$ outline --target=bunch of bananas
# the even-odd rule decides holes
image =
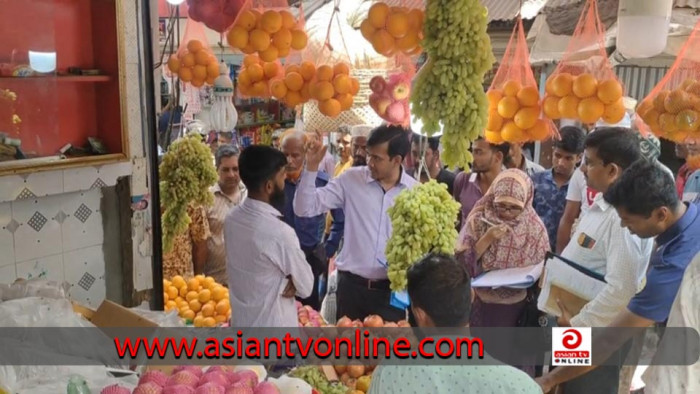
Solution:
[[[265,125],[258,129],[258,130],[260,142],[261,145],[271,146],[272,144],[272,140],[273,134],[275,129],[270,125]]]
[[[407,286],[406,270],[424,255],[430,252],[439,252],[449,254],[454,252],[456,240],[458,235],[455,226],[460,207],[459,203],[455,201],[447,190],[447,186],[438,182],[433,179],[412,189],[403,190],[397,197],[394,204],[388,211],[392,225],[392,234],[386,246],[386,254],[388,266],[388,274],[391,284],[391,289],[395,291],[403,291]]]
[[[163,249],[166,254],[171,250],[176,236],[185,232],[190,224],[187,208],[189,204],[211,205],[214,200],[209,188],[216,183],[218,176],[212,160],[210,148],[201,140],[201,136],[194,134],[190,134],[174,142],[165,154],[159,167],[161,203],[164,210],[162,216]]]
[[[429,58],[417,75],[411,98],[413,115],[423,120],[423,133],[432,135],[443,129],[442,143],[445,151],[441,156],[446,165],[468,168],[473,158],[469,150],[471,144],[480,134],[486,125],[488,104],[482,84],[485,73],[490,70],[495,60],[493,56],[490,39],[487,33],[487,9],[477,0],[427,0],[423,46]]]

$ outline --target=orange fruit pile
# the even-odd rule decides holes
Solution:
[[[228,289],[215,282],[214,278],[208,276],[198,275],[187,279],[177,275],[170,280],[164,279],[163,282],[165,311],[177,310],[180,317],[197,327],[213,327],[230,320],[231,312]]]
[[[700,137],[700,82],[692,78],[688,78],[673,90],[662,90],[653,96],[645,99],[638,107],[636,111],[642,119],[651,129],[654,134],[672,141],[682,143],[689,137]]]
[[[167,63],[167,67],[172,73],[177,75],[182,82],[189,83],[193,86],[198,88],[206,84],[213,85],[214,81],[219,75],[219,62],[208,47],[205,47],[201,41],[197,40],[192,40],[187,43],[187,50],[183,52],[179,56],[176,54],[171,55]]]
[[[422,49],[420,44],[423,38],[424,11],[419,9],[411,9],[404,7],[391,7],[385,3],[377,2],[370,7],[367,18],[361,23],[360,28],[363,37],[370,42],[376,52],[388,57],[400,53],[408,55],[416,55],[421,53]]]
[[[270,90],[272,96],[282,102],[288,107],[292,108],[305,103],[311,99],[310,86],[312,80],[316,74],[316,66],[311,61],[303,61],[300,65],[294,64],[287,65],[284,71],[284,76],[273,81],[271,81]]]
[[[516,143],[530,141],[541,141],[549,137],[549,129],[545,121],[540,118],[540,99],[538,89],[534,86],[522,86],[518,81],[510,80],[504,83],[501,89],[492,89],[487,92],[487,96],[489,103],[488,120],[485,135],[486,140],[497,145],[504,142]]]
[[[238,86],[241,94],[251,97],[269,98],[272,80],[281,75],[282,67],[277,61],[271,62],[265,62],[256,55],[246,55],[244,59],[242,68],[238,75]]]
[[[584,123],[595,123],[600,119],[609,124],[616,124],[624,118],[625,110],[622,99],[623,91],[621,84],[616,79],[608,79],[599,81],[591,74],[585,73],[575,76],[568,73],[559,73],[549,77],[545,85],[546,95],[543,101],[543,112],[549,119],[558,119],[563,118],[579,120]]]
[[[227,33],[227,41],[231,47],[241,50],[245,54],[257,53],[263,61],[272,62],[280,58],[287,57],[292,49],[301,50],[307,46],[308,36],[299,26],[297,21],[290,12],[286,11],[269,10],[262,12],[255,10],[242,11],[233,27]]]
[[[311,97],[318,101],[318,107],[320,112],[325,115],[332,118],[336,117],[342,112],[350,109],[353,105],[354,101],[354,97],[359,91],[360,86],[358,80],[350,76],[350,69],[348,65],[344,63],[337,63],[331,67],[330,65],[323,65],[318,67],[315,77],[311,84],[310,89]]]

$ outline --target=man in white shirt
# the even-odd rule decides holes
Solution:
[[[536,173],[544,171],[544,167],[527,158],[523,151],[523,143],[511,143],[508,158],[506,165],[507,168],[515,168],[519,169],[528,174],[528,176],[532,176]]]
[[[306,156],[306,169],[302,175],[294,199],[294,213],[301,217],[312,217],[341,207],[345,213],[344,245],[335,262],[338,270],[337,305],[337,317],[346,315],[352,319],[362,319],[371,314],[376,314],[388,321],[397,321],[405,318],[405,310],[390,305],[391,292],[387,275],[385,248],[392,231],[391,221],[387,213],[397,195],[403,190],[416,186],[418,182],[405,173],[401,163],[410,151],[410,133],[399,126],[380,126],[372,131],[367,142],[368,159],[367,166],[355,167],[349,169],[323,187],[317,188],[314,181],[326,148],[316,139],[311,139]]]
[[[463,393],[486,394],[538,394],[542,392],[536,383],[524,372],[499,362],[485,353],[483,360],[465,360],[463,365],[430,365],[427,361],[425,365],[379,366],[373,374],[369,394],[402,393]],[[464,327],[464,337],[470,335],[467,328],[471,307],[470,279],[464,266],[450,256],[431,253],[411,267],[407,274],[409,296],[412,302],[411,307],[418,327]]]
[[[228,280],[233,325],[237,327],[294,327],[298,325],[294,295],[304,299],[311,295],[314,278],[294,230],[283,222],[281,210],[285,200],[284,187],[286,158],[282,152],[270,147],[255,145],[242,150],[239,161],[240,176],[248,191],[248,197],[239,205],[232,209],[225,220],[224,228]]]
[[[622,175],[623,171],[636,161],[642,158],[639,145],[634,132],[624,128],[598,128],[595,132],[588,135],[585,144],[585,159],[581,169],[589,187],[600,192],[594,199],[593,204],[581,219],[571,240],[562,253],[562,256],[598,273],[605,275],[606,285],[600,293],[583,307],[579,313],[569,319],[568,313],[564,311],[558,321],[560,326],[586,327],[606,327],[612,322],[619,312],[624,310],[632,297],[643,287],[646,271],[653,246],[653,239],[641,239],[622,226],[620,218],[615,209],[603,199],[603,193]],[[567,394],[592,392],[601,393],[617,393],[619,374],[619,366],[611,366],[600,368],[567,383],[566,390]],[[591,391],[594,386],[607,391]]]

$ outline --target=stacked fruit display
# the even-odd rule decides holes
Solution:
[[[492,143],[497,144],[504,142],[516,143],[530,141],[542,141],[550,134],[546,122],[540,118],[540,97],[536,86],[522,86],[518,81],[509,80],[499,89],[492,89],[487,92],[487,97],[489,101],[489,112],[485,136],[486,140]]]
[[[410,76],[404,73],[390,75],[388,80],[381,76],[376,76],[372,78],[369,86],[373,93],[369,96],[369,103],[373,110],[383,119],[392,124],[407,126],[410,124],[409,95],[410,97]]]
[[[487,101],[483,88],[484,74],[491,69],[494,62],[490,39],[487,33],[487,11],[479,0],[431,0],[426,3],[425,19],[423,32],[426,38],[421,42],[429,58],[417,74],[411,95],[411,104],[412,116],[421,120],[423,124],[422,132],[430,137],[442,129],[441,143],[445,149],[440,158],[446,166],[468,168],[473,158],[469,150],[472,141],[478,138],[486,126],[487,116]]]
[[[298,316],[298,323],[299,327],[323,327],[327,326],[327,324],[318,311],[314,310],[311,306],[306,305],[302,305],[299,301],[294,301],[297,308]]]
[[[282,71],[282,67],[277,61],[271,62],[264,62],[261,58],[256,55],[247,55],[244,59],[242,68],[238,76],[238,85],[240,93],[246,96],[266,98],[270,97],[270,85],[272,80],[280,75]]]
[[[405,290],[407,282],[406,270],[428,252],[454,253],[456,240],[458,236],[455,226],[460,206],[452,197],[445,184],[437,183],[434,179],[411,189],[403,190],[397,197],[394,204],[388,211],[393,228],[391,236],[386,246],[386,257],[388,265],[388,274],[393,292]]]
[[[294,368],[289,374],[290,377],[301,379],[313,387],[314,392],[321,394],[348,394],[352,393],[347,386],[339,382],[331,382],[323,372],[319,366],[305,366]]]
[[[308,39],[307,34],[299,27],[297,21],[289,11],[266,10],[262,13],[256,10],[246,10],[241,13],[233,27],[227,32],[227,40],[230,46],[240,50],[246,54],[252,54],[257,52],[261,59],[267,62],[271,62],[289,55],[291,50],[302,50],[306,47]]]
[[[371,43],[376,52],[388,57],[400,53],[408,55],[416,55],[422,52],[421,41],[423,37],[423,26],[425,15],[422,9],[409,9],[405,7],[391,7],[385,3],[377,2],[370,7],[367,18],[361,23],[360,28],[363,37]]]
[[[542,103],[544,114],[551,119],[577,119],[584,123],[594,123],[601,119],[608,124],[616,124],[624,118],[625,108],[622,100],[623,92],[622,86],[616,79],[612,78],[599,81],[591,73],[584,73],[574,76],[568,73],[557,73],[548,78],[545,88],[547,93]]]
[[[637,113],[650,128],[655,135],[681,144],[689,138],[700,138],[700,82],[692,78],[687,78],[673,90],[661,90],[656,95],[649,97],[642,102],[637,109]]]
[[[177,310],[180,317],[184,319],[188,324],[192,324],[196,327],[213,327],[229,321],[231,312],[228,290],[223,286],[215,282],[214,278],[197,275],[187,280],[181,276],[177,275],[170,280],[163,280],[165,311]]]
[[[153,394],[157,393],[220,394],[229,393],[244,394],[279,394],[280,390],[274,383],[262,381],[260,374],[265,372],[243,367],[230,368],[219,366],[213,366],[204,370],[200,367],[194,366],[178,366],[170,374],[157,370],[150,370],[141,375],[137,386],[133,391],[118,385],[111,385],[102,389],[101,394]]]
[[[171,56],[167,64],[168,68],[172,73],[177,75],[182,82],[189,83],[195,87],[201,87],[206,83],[213,86],[214,81],[219,75],[219,62],[210,50],[200,40],[192,40],[187,43],[187,50]]]

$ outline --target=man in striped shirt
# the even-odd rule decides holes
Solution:
[[[222,145],[217,149],[215,160],[216,167],[219,178],[218,183],[210,189],[214,196],[214,203],[208,210],[207,214],[211,235],[207,242],[208,250],[208,256],[204,271],[205,275],[213,277],[217,283],[227,285],[226,264],[226,254],[223,230],[225,218],[229,211],[243,200],[247,193],[245,187],[241,182],[238,163],[239,151],[234,145]]]

